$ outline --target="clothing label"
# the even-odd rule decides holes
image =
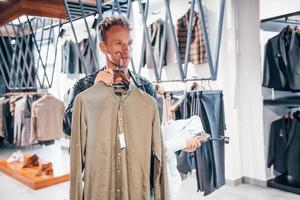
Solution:
[[[120,133],[119,136],[120,147],[123,148],[127,147],[126,146],[125,139],[125,134],[124,133]]]
[[[281,129],[280,132],[279,136],[281,137],[285,136],[283,134],[283,131]]]

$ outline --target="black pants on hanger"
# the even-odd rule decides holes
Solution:
[[[216,189],[219,188],[225,184],[224,151],[224,141],[220,140],[214,140],[204,143],[200,148],[195,151],[195,159],[197,176],[198,188],[200,191],[204,191],[204,195],[210,194],[212,192]],[[223,94],[219,91],[201,91],[197,93],[196,98],[193,98],[192,106],[195,110],[195,114],[199,115],[201,119],[203,126],[204,130],[208,133],[214,138],[219,138],[220,136],[224,136],[225,122],[224,115]]]

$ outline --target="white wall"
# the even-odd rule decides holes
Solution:
[[[240,149],[240,139],[238,127],[238,110],[236,105],[237,103],[237,93],[236,89],[237,81],[237,44],[236,39],[237,35],[236,30],[236,25],[235,21],[236,17],[236,6],[234,1],[226,1],[225,12],[224,25],[222,37],[222,42],[220,54],[220,61],[218,81],[220,85],[222,85],[224,96],[225,115],[226,125],[226,135],[230,137],[230,143],[227,145],[225,145],[225,171],[226,179],[233,180],[239,179],[242,175]]]
[[[272,17],[289,13],[299,11],[300,7],[300,1],[298,0],[260,0],[260,19],[263,19]]]
[[[260,28],[259,13],[259,0],[247,1],[249,0],[236,0],[237,10],[237,20],[238,32],[237,36],[238,44],[237,80],[237,104],[239,121],[238,122],[240,141],[240,146],[242,170],[243,176],[249,177],[261,180],[266,180],[264,146],[263,123],[262,113],[263,113],[261,82],[261,70],[260,47],[259,32]]]

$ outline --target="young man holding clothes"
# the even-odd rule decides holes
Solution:
[[[69,104],[65,112],[63,124],[63,130],[67,135],[71,135],[71,125],[73,108],[73,104],[75,97],[83,91],[100,82],[104,82],[107,87],[111,87],[113,84],[121,82],[121,78],[114,79],[114,70],[119,69],[123,69],[124,75],[127,80],[132,80],[137,87],[150,95],[154,98],[156,98],[156,92],[153,86],[149,81],[137,74],[128,70],[127,68],[129,64],[131,57],[131,50],[133,41],[130,33],[131,29],[129,21],[123,17],[112,16],[104,19],[98,26],[99,30],[100,41],[99,47],[102,52],[106,58],[106,67],[102,69],[97,72],[87,76],[77,81],[71,90],[69,98],[70,99]],[[195,151],[201,144],[201,141],[199,137],[197,137],[187,141],[187,148],[183,151],[191,152]]]

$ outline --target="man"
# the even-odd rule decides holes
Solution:
[[[75,98],[78,94],[92,86],[97,83],[101,82],[105,83],[109,88],[114,82],[113,78],[114,76],[114,70],[121,68],[127,69],[127,67],[129,64],[131,56],[132,38],[130,32],[132,29],[129,22],[126,18],[118,16],[112,16],[104,19],[98,26],[99,30],[99,36],[101,41],[99,46],[103,54],[105,54],[106,60],[106,69],[102,69],[99,71],[77,81],[73,87],[70,92],[70,99],[69,104],[65,112],[63,123],[63,130],[67,135],[71,135],[71,126],[73,107],[73,103]],[[150,95],[156,99],[156,92],[154,87],[149,81],[137,74],[128,70],[126,70],[125,75],[127,79],[132,79],[134,83],[137,87]],[[192,139],[187,142],[187,148],[185,151],[191,152],[201,145],[201,140],[197,139]]]

